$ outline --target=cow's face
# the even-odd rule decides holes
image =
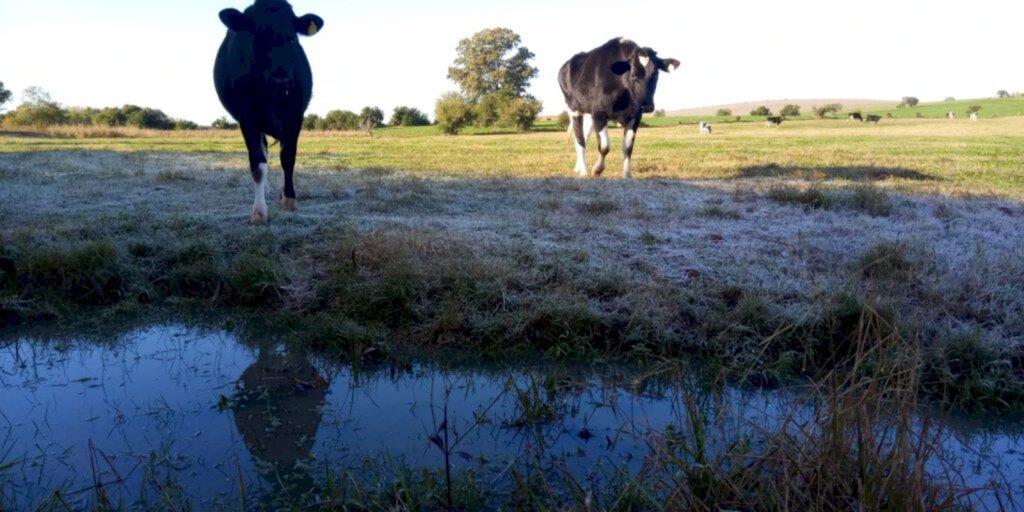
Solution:
[[[635,99],[640,102],[642,111],[647,114],[655,111],[654,97],[656,90],[660,71],[671,72],[680,66],[679,60],[659,58],[655,51],[649,48],[639,48],[631,55],[629,64],[630,88]]]
[[[318,16],[311,13],[298,18],[289,4],[283,0],[258,0],[243,13],[235,9],[226,9],[220,12],[220,19],[233,32],[247,33],[251,35],[255,60],[255,69],[262,73],[263,83],[269,86],[271,91],[287,94],[297,83],[297,70],[304,59],[297,35],[313,36],[323,27],[323,20]]]

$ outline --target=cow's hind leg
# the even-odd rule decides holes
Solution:
[[[252,225],[265,225],[267,221],[266,186],[269,172],[269,167],[267,163],[267,146],[266,139],[260,131],[243,128],[242,129],[248,152],[251,172],[255,185],[254,201],[250,221]]]
[[[639,115],[636,120],[629,122],[625,124],[623,140],[623,153],[624,157],[623,168],[623,178],[627,179],[632,178],[632,174],[631,157],[633,150],[635,140],[636,132],[641,123],[641,118]]]
[[[575,144],[577,158],[574,172],[581,176],[587,176],[587,168],[585,158],[585,151],[587,139],[589,136],[592,121],[591,116],[575,113],[569,117]]]
[[[297,211],[297,205],[296,194],[293,183],[293,174],[296,160],[298,136],[298,130],[293,134],[286,134],[285,139],[281,141],[281,151],[280,155],[284,177],[284,183],[280,201],[280,205],[282,209],[290,211]]]
[[[593,168],[593,175],[598,176],[602,174],[605,169],[605,163],[606,157],[610,150],[610,140],[607,128],[607,119],[603,117],[595,116],[593,129],[597,133],[599,157]]]

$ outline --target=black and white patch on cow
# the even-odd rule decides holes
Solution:
[[[281,208],[294,211],[297,207],[293,179],[298,140],[305,111],[312,97],[312,70],[298,39],[299,35],[312,36],[323,28],[323,19],[311,13],[298,18],[286,0],[257,0],[243,12],[231,8],[222,10],[218,15],[228,30],[218,52],[214,67],[214,82],[219,99],[228,112],[239,124],[248,152],[250,169],[255,185],[255,194],[250,223],[261,226],[267,222],[266,190],[269,171],[267,136],[280,141],[280,157],[284,175],[284,184],[281,196]]]
[[[574,172],[582,176],[588,176],[585,154],[587,140],[591,132],[597,132],[599,157],[590,172],[595,177],[605,170],[605,159],[610,149],[610,140],[607,129],[609,122],[614,121],[623,126],[623,177],[628,178],[632,176],[631,158],[637,130],[640,126],[643,114],[655,112],[654,98],[660,71],[671,72],[681,65],[676,59],[662,59],[652,48],[642,47],[626,38],[615,38],[590,51],[576,54],[561,67],[558,78],[570,115],[570,128],[574,133],[577,158]]]
[[[854,112],[848,115],[848,121],[854,121],[854,120],[863,122],[865,120],[860,112]]]
[[[780,116],[770,116],[766,118],[766,127],[780,126],[784,120],[784,118]]]
[[[946,113],[947,120],[948,119],[955,119],[955,112],[951,111],[950,111]]]
[[[710,123],[705,122],[701,121],[699,127],[699,131],[701,135],[712,135],[712,128]]]

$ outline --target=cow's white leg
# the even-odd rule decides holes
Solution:
[[[267,163],[260,163],[259,168],[260,176],[259,180],[255,182],[255,192],[253,208],[250,223],[254,225],[266,225],[267,217],[266,191],[269,172],[269,167]]]
[[[581,131],[576,133],[579,135],[581,133],[582,141],[579,136],[576,139],[577,160],[575,168],[575,172],[581,176],[588,176],[588,171],[585,159],[585,147],[587,139],[589,139],[590,134],[593,129],[593,117],[589,114],[582,114],[582,120]]]
[[[605,169],[605,159],[610,149],[610,140],[607,128],[606,126],[598,132],[599,152],[599,156],[593,170],[594,175],[600,175]]]
[[[634,129],[628,128],[625,131],[623,139],[623,151],[624,155],[623,172],[623,178],[627,179],[632,178],[631,156],[636,133]]]

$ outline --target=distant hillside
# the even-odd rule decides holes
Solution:
[[[1024,98],[1004,98],[990,98],[960,100],[945,102],[923,103],[914,108],[896,108],[897,102],[891,102],[886,107],[866,108],[862,109],[864,113],[883,115],[890,114],[894,117],[901,118],[911,118],[915,117],[936,118],[945,117],[946,113],[950,111],[954,112],[957,118],[966,118],[968,108],[975,105],[980,106],[982,110],[978,111],[979,118],[994,117],[1004,117],[1024,115]]]
[[[871,108],[883,108],[890,105],[895,106],[899,100],[843,99],[783,99],[779,100],[767,100],[718,105],[670,111],[667,115],[674,116],[714,116],[719,109],[727,109],[732,111],[733,115],[747,116],[753,110],[761,106],[766,106],[774,113],[779,113],[784,106],[790,104],[795,104],[799,106],[803,115],[811,115],[813,107],[836,103],[842,104],[845,110],[867,110]]]

